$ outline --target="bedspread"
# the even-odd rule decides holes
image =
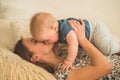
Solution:
[[[113,69],[112,69],[111,73],[110,73],[106,76],[105,76],[99,80],[120,80],[120,54],[116,53],[115,54],[108,56],[106,56],[107,60],[111,63]],[[91,64],[91,61],[89,57],[83,49],[81,49],[78,51],[78,55],[79,59],[78,58],[79,62],[78,65],[81,67],[87,66]],[[67,53],[67,46],[66,45],[60,49],[59,55],[65,57]]]

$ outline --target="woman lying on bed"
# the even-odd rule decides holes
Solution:
[[[22,57],[22,58],[26,59],[26,60],[37,64],[40,63],[40,65],[39,66],[44,64],[45,65],[41,67],[44,67],[46,70],[46,68],[54,75],[57,80],[97,80],[106,75],[112,70],[112,68],[110,64],[106,59],[104,55],[88,41],[85,37],[85,36],[79,34],[81,31],[82,29],[83,34],[85,33],[84,30],[84,26],[82,26],[82,24],[80,29],[79,25],[74,26],[78,29],[75,30],[76,34],[77,35],[81,37],[78,37],[79,43],[84,49],[87,53],[87,54],[90,58],[92,62],[92,64],[88,66],[85,66],[81,68],[80,67],[78,64],[80,61],[79,53],[74,63],[73,68],[63,72],[64,71],[61,71],[61,64],[64,60],[64,57],[60,57],[58,54],[57,50],[56,50],[57,48],[50,44],[51,45],[46,45],[42,43],[36,43],[32,42],[32,38],[29,38],[23,39],[19,41],[18,42],[15,48],[15,51],[13,51]]]

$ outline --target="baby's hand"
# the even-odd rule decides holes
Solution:
[[[66,59],[65,59],[62,65],[61,70],[63,72],[69,69],[70,69],[74,68],[72,67],[73,63],[70,61]]]

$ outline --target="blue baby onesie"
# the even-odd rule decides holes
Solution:
[[[59,26],[59,38],[58,42],[62,43],[66,43],[64,44],[68,43],[66,41],[66,37],[70,30],[74,30],[73,29],[69,23],[68,24],[68,20],[75,20],[80,21],[77,19],[73,18],[70,18],[66,19],[58,20]],[[85,34],[87,35],[85,35],[88,40],[90,36],[90,26],[88,21],[84,19],[83,22],[84,20],[85,26]]]

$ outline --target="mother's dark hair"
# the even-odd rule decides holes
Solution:
[[[32,53],[27,49],[25,45],[23,45],[22,40],[23,39],[19,40],[16,44],[14,49],[14,53],[18,55],[27,61],[31,62],[32,63],[30,59],[31,59],[32,55]],[[54,69],[50,66],[46,64],[38,62],[34,63],[34,64],[43,68],[49,72],[52,73],[54,73]]]

